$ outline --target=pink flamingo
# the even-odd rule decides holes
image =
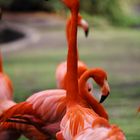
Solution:
[[[13,100],[13,89],[12,82],[8,76],[8,75],[4,73],[3,69],[2,58],[1,53],[0,56],[0,106],[1,110],[0,111],[0,115],[6,110],[12,106],[16,104]]]
[[[72,14],[72,20],[71,35],[71,39],[69,43],[69,47],[67,59],[67,85],[66,90],[67,90],[66,94],[67,106],[66,113],[61,122],[60,127],[61,131],[56,134],[58,140],[73,140],[73,139],[77,140],[79,138],[75,138],[81,134],[79,133],[85,133],[80,138],[84,139],[86,138],[87,140],[87,137],[84,137],[89,133],[89,129],[86,133],[83,132],[89,128],[93,129],[92,128],[92,124],[99,118],[100,118],[94,111],[88,108],[86,108],[82,101],[80,95],[77,93],[79,93],[78,89],[77,68],[77,34],[77,22],[79,7],[79,1],[77,0],[73,0],[69,1],[67,0],[63,0],[64,4],[69,8]],[[115,129],[118,131],[113,131],[112,129],[114,128],[108,127],[115,133],[111,133],[111,135],[113,138],[118,136],[120,138],[117,140],[125,140],[125,137],[123,133],[120,129]],[[107,137],[110,133],[109,132],[101,131],[104,133],[99,133],[96,135],[93,134],[94,132],[93,130],[92,134],[92,139],[96,138],[96,140],[101,140],[101,139],[97,138],[100,137],[97,135],[102,135],[107,133]],[[120,133],[121,133],[121,137],[117,135]],[[84,89],[83,89],[86,93],[88,91]],[[103,138],[102,140],[106,140]],[[112,139],[115,140],[117,139]]]
[[[4,72],[3,68],[2,55],[0,51],[0,106],[1,110],[0,111],[0,115],[7,109],[12,106],[15,105],[15,102],[13,102],[13,87],[12,82],[7,74]],[[2,18],[2,10],[0,7],[0,21]]]
[[[13,100],[13,87],[12,82],[7,74],[4,72],[3,67],[2,59],[2,55],[0,52],[0,116],[8,109],[16,104]],[[3,140],[9,140],[7,139],[15,140],[19,138],[20,134],[16,133],[13,131],[0,131],[0,139]],[[2,10],[0,7],[0,21],[2,18]]]
[[[99,117],[95,119],[92,125],[92,129],[91,127],[87,128],[82,131],[76,136],[75,136],[73,140],[84,140],[86,138],[88,140],[94,140],[92,139],[101,140],[126,140],[126,139],[123,132],[122,131],[118,126],[114,125],[110,125],[108,121],[103,118]]]
[[[10,79],[7,74],[4,73],[3,68],[2,61],[2,57],[0,53],[0,116],[2,115],[4,111],[5,111],[16,104],[13,100],[13,88],[12,83]],[[16,133],[13,131],[0,131],[0,139],[3,140],[9,140],[7,139],[15,140],[19,138],[20,134]]]
[[[65,61],[61,63],[57,66],[56,73],[56,77],[57,87],[62,89],[66,89],[66,76],[67,66],[67,62]],[[82,20],[82,17],[79,13],[78,16],[78,20],[77,25],[81,27],[82,27],[85,32],[86,37],[88,34],[89,29],[88,24],[83,18]],[[81,61],[78,61],[78,78],[80,78],[80,77],[85,70],[87,70],[87,66]],[[71,21],[71,17],[67,20],[66,27],[66,34],[67,42],[69,42],[70,37]]]
[[[0,97],[1,103],[0,101],[0,106],[1,110],[0,113],[1,115],[3,111],[11,106],[15,104],[12,100],[13,98],[13,88],[12,83],[7,74],[4,73],[2,63],[2,57],[0,53],[0,88],[1,86],[0,91]]]
[[[13,101],[13,87],[12,82],[8,76],[9,75],[5,74],[3,70],[2,57],[1,52],[0,55],[0,117],[2,117],[4,112],[6,111],[15,105],[16,105],[16,102]],[[1,130],[0,133],[0,139],[3,140],[16,140],[20,137],[20,133],[18,130],[18,132],[14,130]],[[0,20],[2,17],[2,11],[0,7]],[[35,134],[38,134],[39,135],[37,131]]]
[[[35,112],[36,111],[32,109],[32,105],[30,103],[26,102],[21,102],[23,103],[19,103],[5,111],[5,113],[0,116],[1,123],[0,124],[0,132],[3,133],[4,131],[7,132],[5,131],[11,132],[15,132],[12,134],[16,134],[11,138],[10,139],[9,135],[2,135],[3,137],[3,139],[1,140],[15,140],[20,137],[21,133],[25,135],[28,138],[34,140],[46,140],[47,136],[43,135],[44,134],[40,132],[35,128],[29,125],[25,125],[24,123],[19,125],[20,124],[8,123],[10,122],[6,123],[3,123],[3,120],[7,120],[8,118],[8,116],[12,116],[14,111],[14,114],[19,114],[19,112],[22,114],[27,114],[31,115],[34,114],[38,119],[39,115]],[[14,136],[18,136],[17,138]]]

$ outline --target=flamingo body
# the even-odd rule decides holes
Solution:
[[[3,71],[2,61],[2,57],[0,53],[0,110],[1,108],[0,112],[0,116],[3,112],[4,111],[8,109],[8,108],[14,105],[16,104],[13,102],[13,89],[12,82],[9,78]]]
[[[95,140],[93,139],[100,140],[126,140],[125,136],[124,138],[124,133],[118,128],[113,127],[115,128],[113,128],[109,127],[111,128],[100,127],[98,128],[93,129],[95,128],[88,128],[81,132],[80,133],[79,135],[74,138],[74,140],[86,140],[84,139],[91,140]],[[114,134],[111,133],[115,132],[114,133]]]
[[[66,113],[61,122],[60,127],[61,125],[61,131],[55,136],[57,136],[57,140],[64,140],[62,139],[68,140],[72,140],[77,139],[75,137],[79,135],[81,132],[82,134],[82,135],[79,140],[85,140],[83,139],[89,140],[94,139],[99,140],[105,140],[104,138],[102,139],[98,139],[98,137],[94,131],[91,133],[90,134],[88,130],[86,133],[82,133],[84,130],[91,129],[95,126],[94,121],[95,121],[99,118],[100,118],[94,111],[85,107],[82,103],[80,99],[80,93],[78,87],[78,79],[77,68],[78,70],[77,61],[78,63],[77,54],[77,24],[79,8],[79,0],[70,0],[72,1],[67,0],[63,0],[64,4],[70,9],[72,16],[71,34],[71,38],[68,45],[69,45],[69,47],[67,59],[67,85],[66,90],[67,108]],[[103,130],[104,135],[108,135],[107,131],[106,131],[100,127],[99,128]],[[117,132],[118,131],[113,131],[118,138],[119,136]],[[106,93],[104,86],[102,90]],[[115,139],[118,140],[125,140],[123,139]],[[108,84],[105,84],[105,88],[106,86]],[[97,122],[98,125],[100,126]],[[90,137],[85,137],[88,136]],[[107,139],[110,140],[112,139]]]
[[[8,109],[16,104],[13,100],[13,89],[12,82],[8,76],[8,75],[4,73],[3,68],[2,61],[2,57],[0,53],[0,118],[2,114]],[[5,130],[7,131],[0,130],[0,139],[3,140],[9,140],[9,139],[13,140],[17,140],[20,136],[20,134],[10,130],[11,131]]]
[[[6,74],[2,73],[0,73],[0,115],[6,110],[10,108],[12,106],[16,104],[12,99],[13,99],[13,92],[12,83],[8,76]]]
[[[49,122],[60,121],[62,117],[65,113],[66,106],[65,103],[65,97],[66,91],[64,90],[60,90],[62,89],[58,90],[57,89],[55,90],[48,90],[37,93],[28,98],[29,99],[25,100],[33,105],[33,109],[37,110],[37,113],[39,113],[43,120],[47,121],[49,124]]]
[[[61,129],[61,133],[62,133],[64,139],[68,140],[72,140],[75,136],[83,130],[89,127],[91,127],[91,125],[94,119],[94,117],[97,117],[98,115],[92,111],[91,110],[91,109],[86,108],[79,105],[75,105],[73,106],[68,109],[66,114],[62,120],[60,125]]]
[[[56,75],[57,87],[59,88],[66,89],[66,80],[67,66],[67,62],[66,61],[61,63],[60,63],[57,68],[56,71]],[[87,66],[81,61],[78,61],[78,80],[82,74],[87,70]]]
[[[13,96],[13,90],[12,83],[8,76],[5,74],[4,73],[0,73],[0,88],[1,86],[0,91],[0,99],[3,100],[12,100]]]

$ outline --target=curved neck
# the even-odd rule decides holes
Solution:
[[[66,85],[67,93],[67,97],[66,97],[68,101],[76,101],[78,98],[78,81],[77,64],[77,24],[78,14],[78,10],[72,10],[74,11],[70,11],[72,12],[71,23],[71,28],[70,35],[71,37],[68,43],[68,47],[67,64],[67,81],[66,79],[67,83]]]
[[[95,96],[93,96],[88,92],[87,88],[86,83],[89,78],[93,78],[93,80],[96,73],[97,73],[96,69],[91,69],[93,70],[87,70],[81,77],[79,81],[79,88],[80,94],[82,97],[83,99],[84,97],[87,102],[98,115],[105,118],[106,119],[108,119],[108,115],[106,111],[102,105],[93,97]]]
[[[0,72],[3,72],[3,67],[2,60],[2,56],[0,52]]]

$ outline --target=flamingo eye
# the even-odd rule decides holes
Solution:
[[[89,88],[88,86],[88,92],[92,91],[91,90],[90,86]]]

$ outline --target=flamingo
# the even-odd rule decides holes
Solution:
[[[4,74],[2,60],[2,56],[0,53],[0,88],[1,86],[0,91],[0,106],[1,110],[0,111],[0,116],[3,112],[3,111],[15,104],[13,101],[13,89],[12,82],[9,77],[5,72]]]
[[[46,136],[40,132],[35,128],[29,125],[22,124],[21,123],[20,128],[18,124],[8,123],[3,124],[2,118],[6,119],[4,114],[3,113],[0,117],[1,121],[0,128],[0,132],[4,133],[3,132],[3,131],[14,132],[12,133],[16,135],[12,135],[15,137],[10,138],[11,135],[5,136],[5,134],[2,140],[14,140],[18,139],[21,135],[22,134],[23,134],[28,138],[34,140],[46,140],[47,136]],[[31,114],[29,115],[35,114],[38,119],[38,115],[39,116],[35,111],[35,110],[32,109],[32,105],[30,103],[24,102],[20,102],[22,103],[19,103],[5,111],[5,114],[12,115],[14,111],[15,114],[20,112],[22,114]],[[28,131],[24,131],[26,130],[28,129]],[[14,136],[18,136],[17,138]],[[9,128],[10,125],[10,130]]]
[[[0,52],[0,117],[2,117],[4,112],[6,111],[17,104],[17,103],[13,101],[13,87],[12,82],[7,74],[4,72],[3,67],[2,60],[2,56]],[[20,133],[19,131],[11,130],[1,130],[0,133],[0,139],[3,140],[16,140],[20,137]],[[2,10],[0,7],[0,21],[2,18]],[[38,132],[36,132],[36,136],[38,134],[39,136]]]
[[[3,68],[2,55],[0,51],[0,117],[3,113],[3,112],[16,104],[13,100],[13,87],[12,82],[7,74],[4,72]],[[19,133],[14,133],[16,132],[9,130],[11,131],[0,131],[0,139],[3,140],[10,140],[8,139],[14,140],[18,139],[20,135]],[[2,10],[0,7],[0,20],[2,20]]]
[[[12,82],[9,78],[7,74],[4,73],[2,65],[2,57],[0,53],[0,117],[2,117],[3,113],[7,110],[16,105],[16,102],[13,101],[13,89]],[[1,129],[0,134],[0,139],[3,140],[17,140],[20,136],[20,132],[18,132],[20,131],[16,132],[13,130],[6,130],[2,131]],[[40,133],[39,135],[39,132],[34,133],[38,136],[43,135]]]
[[[3,71],[2,56],[0,53],[0,116],[8,109],[16,104],[13,100],[13,89],[12,82],[7,74]],[[11,131],[0,131],[0,139],[3,140],[9,140],[7,139],[15,140],[19,138],[20,134],[10,130]]]
[[[57,133],[56,136],[58,140],[73,140],[73,139],[77,140],[76,136],[80,135],[80,133],[84,133],[80,139],[90,139],[87,137],[84,136],[89,133],[89,129],[85,134],[84,131],[85,130],[89,128],[93,129],[92,126],[93,123],[97,121],[96,120],[100,118],[98,114],[97,114],[91,109],[85,107],[79,94],[78,86],[77,71],[77,25],[77,21],[79,9],[79,1],[77,0],[73,0],[69,1],[67,0],[63,0],[63,2],[70,10],[72,15],[71,38],[70,42],[69,43],[69,47],[67,59],[67,78],[66,83],[67,81],[66,92],[66,98],[67,104],[66,113],[63,118],[60,125],[60,132]],[[98,131],[98,135],[97,135],[94,135],[94,130],[92,133],[92,139],[96,138],[96,140],[102,140],[98,138],[98,136],[103,134],[106,133],[108,137],[109,134],[112,135],[115,137],[119,137],[118,140],[125,140],[125,137],[123,133],[120,129],[115,129],[118,131],[114,131],[112,129],[114,128],[109,127],[113,132],[110,134],[110,130],[109,132],[101,131],[104,133],[99,133]],[[122,134],[121,137],[117,134],[121,133]],[[118,139],[114,139],[112,140],[116,140]],[[87,92],[87,90],[84,91]],[[104,140],[106,139],[101,139]]]
[[[67,62],[65,61],[61,63],[57,66],[56,72],[55,76],[56,74],[56,77],[57,87],[62,89],[66,89],[66,80]],[[80,14],[79,12],[78,16],[78,20],[77,25],[83,28],[84,31],[86,36],[88,35],[89,27],[88,28],[88,23],[84,20]],[[85,62],[79,61],[78,62],[78,78],[80,78],[80,77],[85,70],[87,70],[87,68],[86,64],[83,63]],[[66,34],[67,42],[69,42],[70,35],[71,23],[71,17],[67,20],[66,27]],[[90,91],[90,87],[88,84],[89,87],[88,87]]]
[[[15,105],[15,102],[13,102],[13,87],[12,82],[7,74],[4,72],[3,68],[2,55],[0,51],[0,106],[1,110],[0,111],[0,115],[7,109],[12,106]],[[2,20],[2,10],[0,7],[0,20]]]
[[[118,126],[113,124],[113,125],[110,124],[107,119],[104,118],[99,116],[94,116],[94,119],[91,126],[89,127],[87,127],[82,130],[74,137],[74,140],[84,140],[86,138],[88,140],[94,140],[92,139],[101,140],[126,140],[125,136],[123,132]],[[88,94],[87,90],[84,88],[83,88],[86,83],[87,78],[85,77],[87,76],[83,76],[84,78],[81,77],[81,79],[79,82],[80,89],[79,87],[80,92],[84,92]],[[107,90],[103,87],[101,90],[106,94],[107,92],[104,91]],[[96,74],[96,71],[99,71],[99,68],[94,69],[91,71],[95,71]],[[99,80],[101,81],[98,80],[98,84],[102,83],[103,81]],[[101,77],[104,75],[101,74],[97,76]],[[106,81],[104,81],[106,84],[103,84],[107,86],[107,84]],[[98,77],[94,76],[95,79]],[[96,107],[95,110],[93,111],[96,111]],[[84,79],[84,83],[83,81]]]
[[[13,100],[13,87],[12,82],[7,74],[4,72],[3,68],[2,55],[0,51],[0,116],[8,109],[16,104]],[[9,139],[14,140],[18,139],[20,135],[19,133],[15,133],[14,131],[0,131],[0,136],[1,140],[7,140]],[[0,7],[0,20],[2,20],[2,10]]]

